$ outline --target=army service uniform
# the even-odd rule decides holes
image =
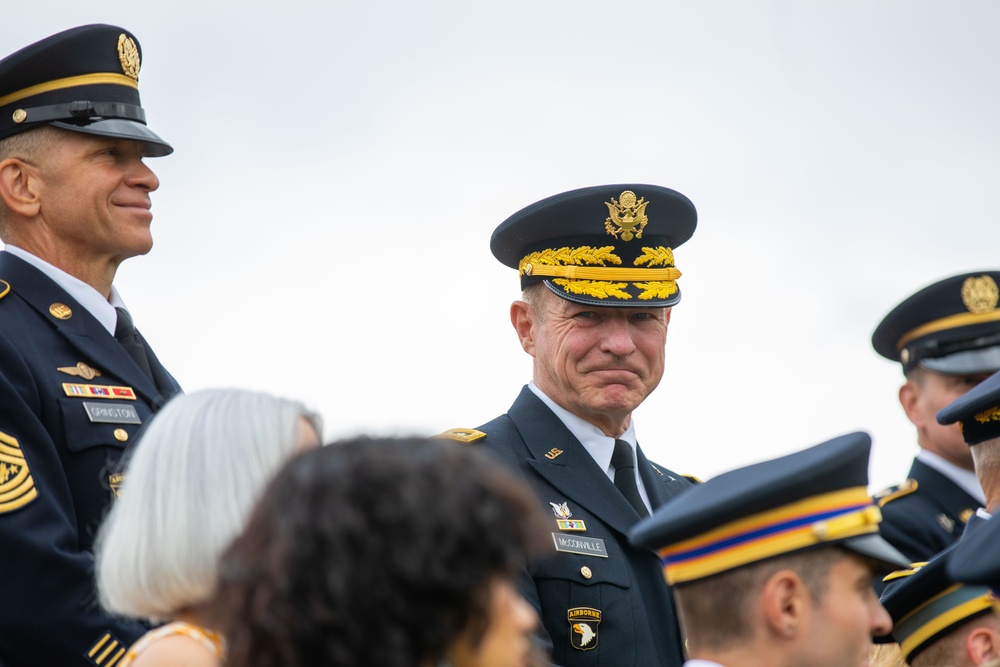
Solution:
[[[527,565],[531,579],[523,593],[535,606],[551,641],[553,659],[558,665],[647,666],[670,666],[682,664],[675,614],[656,553],[629,545],[626,534],[641,518],[583,446],[544,403],[526,386],[506,414],[476,429],[486,435],[478,442],[516,471],[531,485],[549,519],[555,550],[554,555],[532,561]],[[651,464],[639,449],[637,465],[653,510],[694,483],[663,467]]]
[[[0,251],[0,544],[0,572],[4,578],[0,620],[0,662],[7,666],[114,667],[132,641],[145,631],[141,624],[104,614],[98,606],[93,583],[93,546],[98,526],[121,481],[118,465],[124,450],[155,411],[180,389],[135,331],[127,311],[119,308],[115,337],[71,292],[105,319],[101,294],[92,286],[23,250]],[[133,34],[117,26],[95,24],[69,29],[41,40],[0,60],[0,141],[39,128],[56,127],[52,141],[62,146],[61,132],[98,137],[108,146],[113,139],[138,143],[145,158],[168,155],[174,149],[146,126],[138,90],[141,50]],[[33,216],[13,211],[8,222],[11,242],[35,241],[30,225],[40,224]],[[68,252],[66,239],[57,233],[45,254],[51,258]],[[10,141],[11,159],[26,162],[15,141]],[[93,229],[84,228],[74,242],[86,246]],[[40,218],[46,225],[63,221]],[[41,153],[42,167],[49,158]]]
[[[7,665],[104,665],[146,630],[141,624],[108,616],[98,609],[93,583],[92,541],[120,481],[117,463],[139,430],[179,387],[150,352],[149,363],[162,389],[149,380],[111,333],[44,273],[8,252],[0,252],[0,419],[0,538],[3,544],[4,604],[0,606],[0,654]],[[94,660],[111,649],[101,662]]]

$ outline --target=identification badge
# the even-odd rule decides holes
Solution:
[[[603,539],[581,536],[572,536],[559,533],[551,533],[557,551],[604,558],[608,557]]]
[[[83,401],[83,405],[91,422],[123,424],[141,424],[142,422],[138,414],[135,406],[130,404],[120,405],[112,405]]]

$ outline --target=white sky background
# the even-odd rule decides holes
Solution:
[[[116,282],[146,338],[188,391],[217,386],[247,386],[301,399],[324,413],[327,438],[360,433],[435,433],[454,426],[477,426],[507,409],[532,368],[508,322],[508,303],[518,295],[518,280],[489,254],[489,234],[507,216],[538,199],[576,187],[619,182],[660,183],[690,196],[700,213],[694,238],[676,252],[684,298],[670,322],[665,380],[636,414],[639,441],[649,456],[674,469],[707,478],[738,465],[777,456],[859,428],[874,434],[873,488],[904,478],[916,439],[895,398],[902,372],[870,349],[870,334],[885,312],[916,289],[946,275],[999,265],[1000,6],[993,2],[861,1],[474,1],[260,2],[6,2],[0,32],[2,55],[75,24],[106,21],[132,30],[144,48],[140,90],[151,127],[175,146],[175,155],[150,162],[163,182],[154,197],[154,251],[124,264]]]

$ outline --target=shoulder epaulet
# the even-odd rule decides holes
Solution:
[[[10,285],[6,281],[0,280],[0,299],[3,299],[10,291]]]
[[[879,507],[881,507],[894,500],[905,496],[911,494],[917,490],[918,486],[917,481],[911,478],[906,480],[901,484],[889,487],[877,493],[873,498]]]
[[[682,476],[690,481],[695,484],[702,484],[703,480],[698,477],[694,475],[688,474],[683,474]]]
[[[454,428],[445,431],[433,437],[440,438],[449,439],[467,443],[475,442],[487,438],[487,433],[473,429],[465,428]]]

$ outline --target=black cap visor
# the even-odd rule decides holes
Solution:
[[[1000,370],[1000,345],[991,347],[959,352],[945,356],[921,359],[918,364],[921,368],[945,375],[972,375],[988,373],[992,374]]]
[[[910,561],[878,534],[866,534],[849,538],[836,543],[845,548],[862,556],[873,559],[884,566],[883,572],[887,573],[910,566]]]
[[[75,132],[141,142],[145,147],[145,156],[150,157],[162,157],[173,153],[173,147],[162,139],[145,125],[139,122],[127,119],[117,118],[107,118],[90,121],[84,124],[58,121],[53,121],[49,124],[59,128]]]

